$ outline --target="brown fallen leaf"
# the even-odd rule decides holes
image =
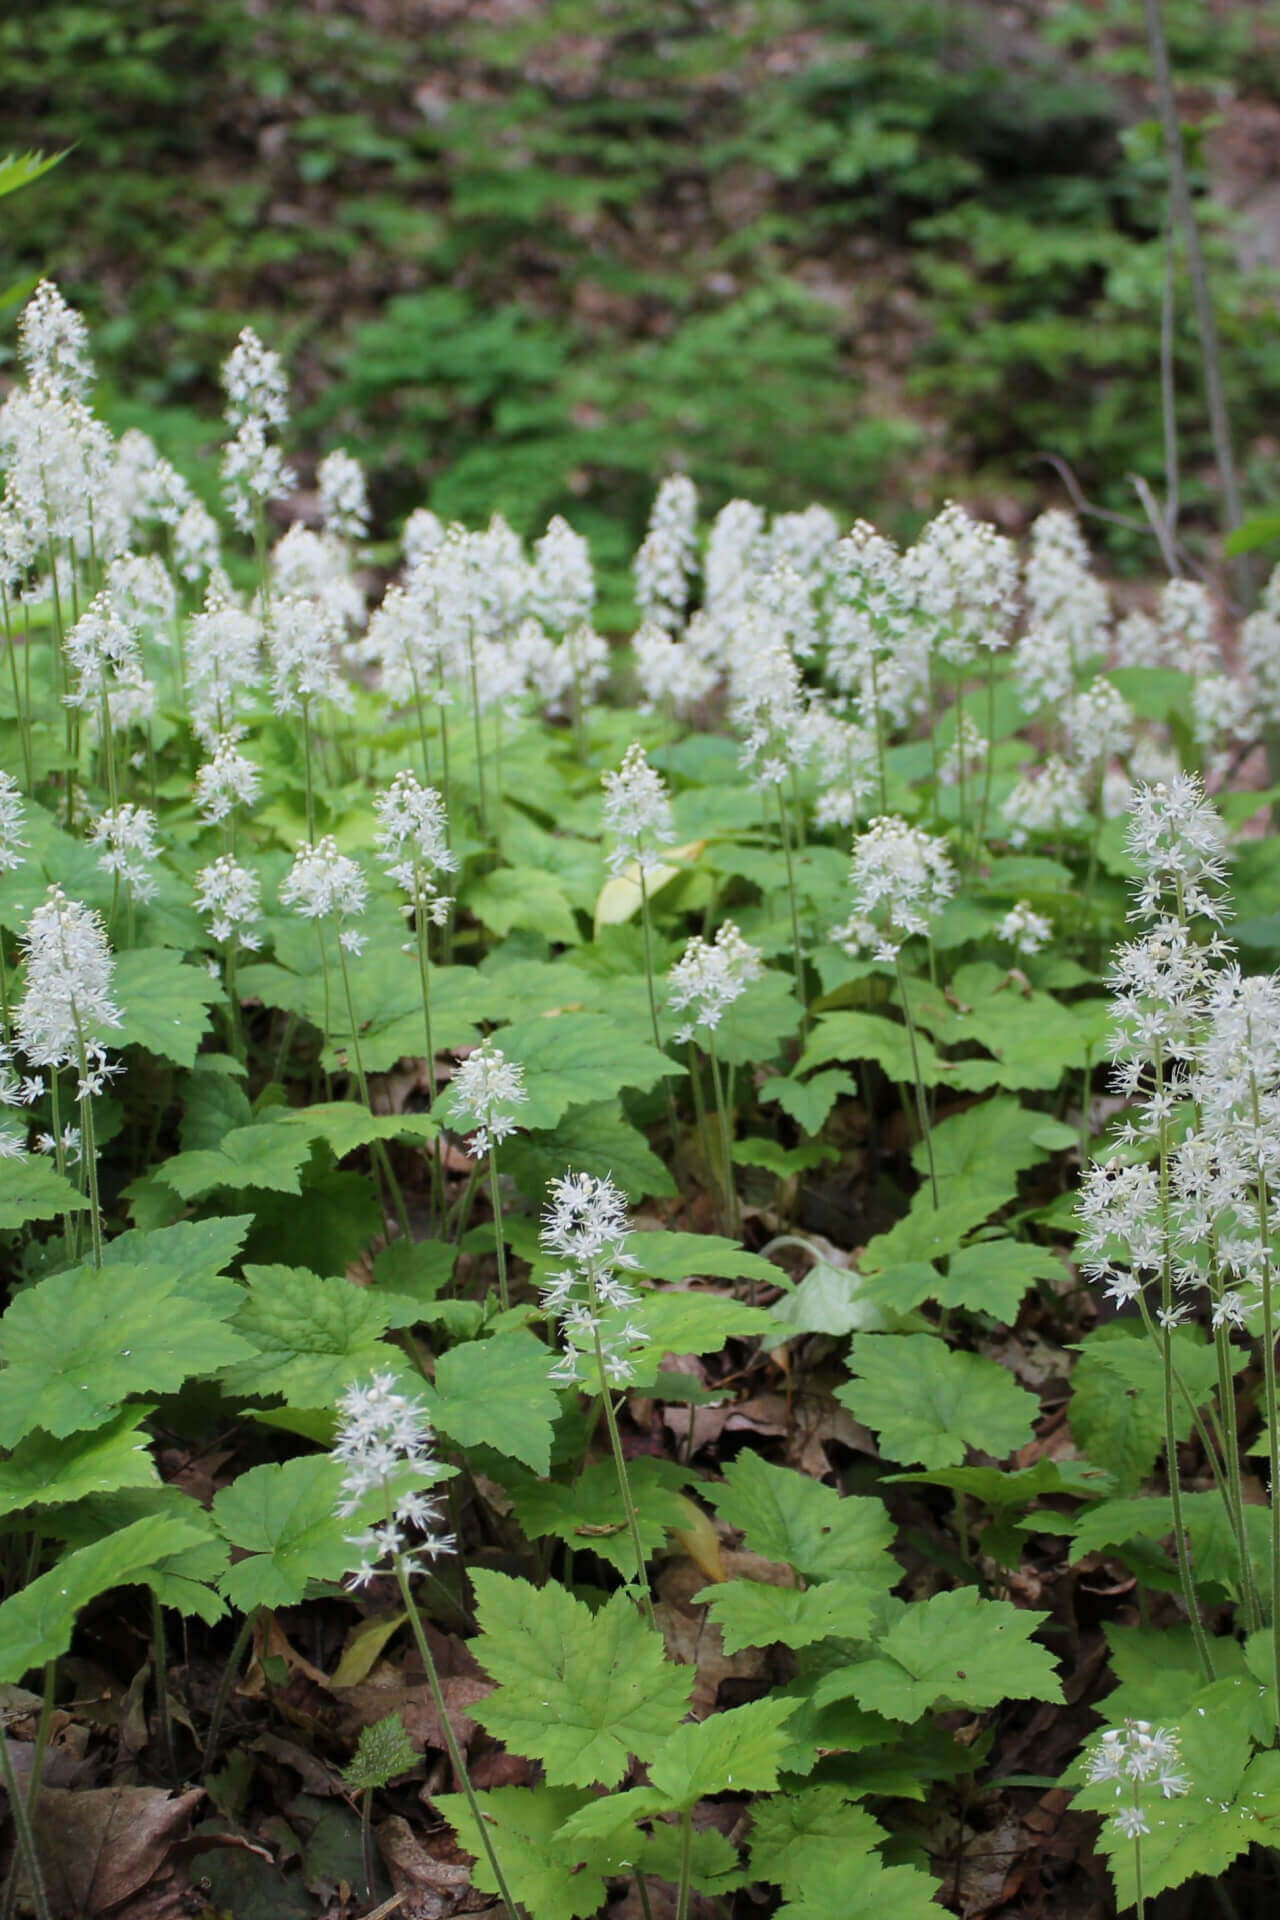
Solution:
[[[54,1913],[89,1920],[139,1893],[167,1865],[172,1844],[186,1834],[195,1807],[205,1798],[203,1788],[194,1788],[176,1797],[160,1788],[126,1787],[82,1790],[42,1789],[38,1797],[35,1821],[39,1862]],[[20,1875],[20,1899],[29,1892],[25,1875]]]
[[[471,1886],[470,1866],[442,1860],[431,1854],[406,1820],[399,1816],[390,1816],[376,1828],[376,1837],[393,1886],[402,1899],[402,1911],[411,1911],[422,1920],[445,1920],[454,1913],[460,1896]]]

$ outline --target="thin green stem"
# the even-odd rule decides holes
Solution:
[[[394,1558],[395,1573],[411,1628],[426,1675],[455,1777],[461,1786],[509,1920],[519,1920],[519,1915],[494,1846],[489,1823],[483,1815],[465,1762],[452,1727],[434,1659],[418,1608],[413,1596],[404,1557],[397,1554]]]
[[[653,958],[651,916],[646,873],[642,862],[639,877],[646,980],[654,1046],[661,1052],[662,1046],[658,1017]]]
[[[692,1810],[687,1807],[682,1811],[680,1825],[680,1853],[676,1913],[676,1920],[688,1920],[692,1880],[693,1839]]]
[[[1159,1136],[1159,1183],[1161,1228],[1163,1239],[1161,1270],[1161,1348],[1165,1445],[1176,1556],[1182,1593],[1197,1653],[1208,1681],[1215,1679],[1214,1663],[1200,1615],[1186,1540],[1174,1413],[1173,1304],[1172,1251],[1170,1235],[1170,1153],[1168,1120],[1161,1118]],[[1157,1046],[1154,1063],[1157,1089],[1164,1086],[1162,1050]]]
[[[921,1073],[916,1027],[907,988],[905,974],[899,954],[895,961],[900,997],[902,1003],[912,1060],[917,1118],[920,1135],[925,1148],[932,1199],[935,1211],[940,1206],[940,1199],[929,1114]]]
[[[14,1827],[18,1850],[26,1866],[37,1920],[52,1920],[50,1906],[39,1862],[33,1829],[26,1801],[19,1788],[5,1730],[0,1723],[0,1769]]]
[[[151,1597],[154,1682],[159,1739],[162,1759],[166,1774],[173,1785],[179,1784],[171,1714],[169,1709],[167,1644],[163,1608],[158,1596],[153,1591]]]
[[[359,1041],[359,1033],[346,951],[340,934],[337,944],[351,1036],[351,1049],[360,1097],[365,1109],[371,1111],[368,1083],[363,1064]],[[373,1143],[373,1156],[387,1189],[404,1237],[412,1239],[412,1230],[405,1201],[384,1141],[376,1139]]]
[[[431,1011],[430,972],[428,945],[429,924],[424,905],[425,893],[419,888],[419,897],[415,909],[415,928],[423,1009],[427,1075],[430,1100],[433,1106],[437,1097],[437,1087]],[[446,1209],[441,1141],[431,1141],[431,1177],[433,1213],[443,1226]]]
[[[719,1063],[714,1041],[714,1029],[708,1028],[707,1046],[719,1129],[723,1170],[722,1191],[724,1200],[726,1230],[732,1237],[738,1230],[737,1190],[733,1172],[732,1147],[732,1132],[725,1091],[722,1082]]]
[[[250,1642],[257,1614],[256,1609],[245,1615],[221,1675],[201,1758],[201,1774],[207,1776],[211,1770],[215,1759],[223,1721],[237,1675],[246,1650]]]
[[[791,840],[781,785],[776,783],[775,787],[782,846],[786,868],[795,974],[795,990],[800,1010],[801,1033],[804,1040],[808,1038],[808,1009],[804,975],[804,958],[800,932],[798,902]]]
[[[495,1151],[491,1145],[488,1154],[488,1168],[491,1203],[493,1212],[500,1299],[503,1310],[507,1310],[510,1306],[507,1271],[506,1250],[503,1232],[501,1203]]]
[[[604,1414],[617,1476],[619,1489],[636,1563],[636,1586],[649,1626],[656,1630],[657,1624],[648,1580],[647,1565],[614,1407],[612,1390],[608,1377],[602,1342],[598,1324],[593,1324],[593,1339]],[[598,1316],[598,1306],[592,1289],[593,1313]]]

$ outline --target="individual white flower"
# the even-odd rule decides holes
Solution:
[[[258,767],[240,751],[237,736],[231,732],[215,737],[210,758],[199,768],[195,784],[195,804],[203,820],[211,825],[229,817],[237,806],[251,808],[258,799],[261,789],[261,776]]]
[[[359,1533],[346,1538],[360,1556],[349,1577],[352,1588],[361,1588],[398,1559],[409,1576],[424,1570],[425,1564],[456,1550],[455,1538],[441,1528],[442,1511],[438,1497],[425,1491],[442,1477],[445,1470],[435,1457],[433,1428],[420,1398],[400,1392],[394,1374],[386,1373],[347,1388],[338,1399],[338,1423],[332,1455],[344,1468],[336,1511],[341,1518],[352,1518],[381,1494],[384,1514]]]
[[[624,1246],[630,1227],[624,1195],[609,1178],[571,1171],[549,1183],[540,1236],[542,1252],[561,1263],[541,1285],[541,1301],[548,1315],[558,1321],[563,1342],[562,1356],[548,1376],[557,1384],[573,1384],[583,1379],[584,1347],[593,1358],[597,1339],[608,1385],[621,1388],[635,1379],[631,1351],[645,1336],[627,1323],[620,1327],[604,1319],[608,1309],[626,1311],[640,1302],[640,1293],[622,1276],[639,1265]]]
[[[686,475],[672,474],[661,482],[651,510],[646,537],[633,561],[636,599],[643,621],[663,630],[674,630],[681,625],[687,608],[690,584],[697,571],[697,490]]]
[[[24,864],[28,843],[24,836],[26,821],[24,802],[17,781],[8,773],[0,770],[0,876]]]
[[[423,914],[435,925],[445,924],[453,897],[439,893],[436,876],[456,872],[459,863],[448,844],[448,821],[443,799],[435,788],[422,785],[412,771],[398,771],[390,787],[374,798],[379,827],[374,839],[382,851],[388,874],[408,897],[407,914]]]
[[[727,921],[719,928],[713,944],[695,936],[668,975],[667,1009],[689,1015],[674,1037],[679,1044],[692,1039],[700,1026],[711,1032],[717,1027],[726,1011],[764,971],[760,951],[745,941],[735,923]]]
[[[280,890],[280,902],[308,919],[337,921],[339,942],[346,952],[360,954],[367,938],[355,928],[342,924],[364,914],[367,904],[367,887],[361,868],[354,859],[341,853],[332,835],[326,835],[314,844],[300,845]]]
[[[663,864],[659,848],[675,839],[671,798],[662,776],[650,766],[644,748],[635,742],[627,750],[620,769],[603,774],[605,828],[615,836],[616,844],[606,859],[610,872],[618,876],[634,863],[646,877]]]
[[[207,918],[211,937],[222,944],[233,943],[250,951],[258,949],[262,942],[257,927],[260,916],[260,882],[256,874],[240,865],[229,855],[222,855],[196,873],[195,910]]]
[[[111,991],[114,963],[102,918],[95,910],[68,898],[56,884],[30,918],[22,943],[26,967],[25,991],[15,1010],[16,1043],[34,1067],[56,1069],[72,1063],[99,1075],[105,1071],[104,1043],[107,1032],[123,1023]]]
[[[154,896],[157,887],[152,871],[158,858],[155,815],[144,806],[123,803],[100,814],[94,823],[89,837],[91,845],[99,850],[98,867],[124,883],[136,900],[145,902]]]
[[[854,840],[850,876],[853,911],[848,922],[832,931],[832,938],[854,952],[870,948],[876,958],[895,962],[907,937],[927,937],[935,918],[956,892],[959,877],[943,842],[896,816],[879,816]]]
[[[456,1069],[450,1086],[449,1115],[462,1132],[470,1134],[475,1155],[482,1157],[520,1127],[514,1110],[528,1101],[521,1063],[508,1060],[502,1050],[487,1042],[472,1050]]]
[[[359,462],[343,449],[334,449],[319,463],[317,482],[325,533],[340,540],[357,542],[366,538],[369,528],[369,506],[364,472]]]
[[[1050,755],[1041,765],[1022,773],[1002,808],[1003,817],[1009,824],[1008,836],[1011,846],[1022,846],[1030,839],[1077,832],[1088,824],[1088,811],[1080,771],[1056,755]]]

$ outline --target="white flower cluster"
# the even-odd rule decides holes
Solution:
[[[605,1320],[607,1311],[624,1312],[639,1304],[640,1294],[622,1275],[639,1265],[624,1247],[630,1225],[624,1196],[609,1178],[570,1172],[550,1183],[539,1240],[544,1253],[563,1263],[541,1287],[541,1301],[549,1316],[558,1321],[563,1343],[562,1355],[548,1376],[558,1385],[581,1381],[584,1356],[597,1357],[610,1386],[626,1386],[635,1376],[629,1355],[646,1337],[630,1324]]]
[[[699,937],[692,938],[668,977],[667,1009],[690,1015],[674,1036],[678,1044],[690,1041],[700,1026],[711,1032],[718,1026],[725,1012],[745,991],[748,985],[762,976],[763,964],[759,950],[745,941],[735,923],[727,921],[721,925],[712,944]]]
[[[1009,824],[1008,833],[1010,844],[1019,848],[1032,838],[1077,833],[1087,826],[1089,815],[1080,769],[1057,755],[1050,755],[1040,764],[1021,775],[1002,807],[1002,815]]]
[[[236,807],[252,808],[261,791],[261,778],[258,767],[241,752],[236,734],[226,733],[214,737],[210,759],[198,768],[194,793],[196,808],[207,825],[228,819]]]
[[[98,815],[89,837],[90,844],[99,849],[98,867],[123,883],[136,901],[145,902],[153,897],[158,887],[152,870],[158,857],[155,816],[148,808],[131,803],[123,803]]]
[[[670,793],[660,775],[650,766],[644,748],[635,742],[627,749],[620,769],[603,774],[605,828],[615,836],[615,845],[606,860],[610,871],[617,876],[634,863],[646,877],[661,866],[659,848],[675,839]]]
[[[440,893],[436,876],[456,872],[458,863],[448,844],[448,822],[443,800],[437,789],[423,785],[411,770],[398,771],[390,787],[374,797],[379,826],[374,839],[384,854],[387,874],[408,897],[407,915],[423,914],[433,925],[445,925],[454,897]]]
[[[643,620],[669,632],[680,626],[687,610],[690,584],[697,571],[697,490],[689,477],[673,473],[660,483],[650,515],[647,534],[634,559],[635,594]]]
[[[1143,1807],[1143,1788],[1155,1788],[1164,1800],[1186,1796],[1190,1790],[1190,1780],[1180,1769],[1181,1757],[1180,1740],[1176,1729],[1156,1727],[1144,1720],[1127,1720],[1123,1729],[1106,1729],[1087,1758],[1087,1778],[1090,1785],[1114,1784],[1118,1806],[1112,1817],[1117,1831],[1127,1838],[1138,1840],[1151,1831],[1147,1810]]]
[[[358,461],[343,449],[335,449],[319,463],[317,481],[324,531],[338,540],[357,542],[366,538],[369,528],[369,506],[364,472]]]
[[[408,1576],[424,1571],[427,1563],[457,1550],[454,1538],[442,1529],[440,1499],[423,1490],[440,1479],[443,1470],[433,1453],[434,1433],[423,1402],[398,1390],[395,1376],[387,1372],[345,1390],[338,1402],[339,1421],[332,1455],[344,1466],[337,1512],[344,1519],[358,1514],[376,1494],[381,1494],[385,1515],[346,1540],[359,1551],[359,1562],[349,1575],[351,1586],[358,1589],[399,1562]]]
[[[25,810],[20,788],[12,775],[0,769],[0,876],[24,864],[28,843],[24,836]]]
[[[243,531],[254,532],[268,501],[285,497],[298,483],[270,433],[288,423],[287,383],[280,357],[266,348],[252,328],[245,327],[223,368],[222,377],[226,401],[226,420],[235,432],[224,449],[222,467],[224,493],[233,521]]]
[[[997,938],[1014,946],[1019,955],[1032,956],[1042,951],[1052,939],[1053,927],[1051,920],[1033,909],[1027,900],[1019,900],[1003,917],[996,930]]]
[[[300,845],[280,890],[280,903],[297,911],[302,917],[317,920],[335,919],[339,926],[339,943],[346,952],[358,955],[366,944],[366,936],[342,922],[360,917],[367,908],[367,885],[362,871],[355,859],[341,853],[333,836],[325,835],[317,843]]]
[[[112,996],[113,958],[100,914],[67,896],[55,884],[31,916],[22,943],[26,967],[26,989],[15,1010],[14,1025],[17,1044],[33,1066],[54,1070],[73,1064],[80,1069],[79,1098],[100,1092],[109,1073],[104,1046],[107,1031],[122,1024],[122,1015]]]
[[[853,911],[848,921],[832,930],[831,937],[853,954],[869,950],[875,958],[893,963],[908,936],[927,937],[934,919],[956,892],[959,877],[943,842],[896,816],[879,816],[854,841],[850,874]]]
[[[258,950],[262,939],[255,927],[260,917],[260,883],[256,874],[240,865],[230,855],[223,855],[201,869],[196,876],[197,891],[194,902],[196,911],[207,918],[212,939],[225,944],[233,943],[249,951]]]
[[[471,1146],[479,1158],[519,1129],[514,1110],[528,1101],[521,1064],[507,1059],[503,1051],[487,1042],[472,1050],[456,1069],[450,1087],[449,1114],[463,1132],[471,1134]]]

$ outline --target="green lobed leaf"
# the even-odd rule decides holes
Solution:
[[[238,1611],[246,1613],[261,1605],[274,1608],[296,1604],[303,1598],[309,1581],[340,1582],[351,1569],[356,1553],[345,1537],[353,1531],[353,1521],[336,1515],[343,1469],[330,1454],[317,1454],[249,1469],[216,1494],[212,1510],[214,1521],[227,1542],[243,1554],[223,1573],[219,1588]]]
[[[755,1280],[771,1286],[785,1286],[788,1278],[782,1268],[761,1255],[751,1253],[735,1241],[712,1234],[648,1230],[629,1233],[625,1251],[638,1263],[637,1272],[670,1285],[690,1278]]]
[[[636,1574],[635,1557],[613,1460],[592,1461],[569,1483],[528,1478],[507,1483],[516,1517],[530,1540],[546,1537],[559,1538],[574,1548],[599,1554],[629,1580]],[[690,1514],[678,1491],[691,1477],[690,1470],[670,1461],[640,1455],[628,1463],[628,1484],[645,1555],[664,1545],[668,1530],[687,1526]]]
[[[884,1828],[839,1785],[816,1785],[794,1792],[780,1792],[753,1806],[750,1846],[752,1877],[775,1884],[788,1898],[856,1885],[877,1844],[886,1837]]]
[[[561,882],[550,873],[533,866],[511,866],[497,869],[469,885],[465,905],[488,928],[503,937],[516,928],[529,928],[545,935],[548,940],[570,946],[580,943],[581,936],[571,903]]]
[[[777,1102],[806,1134],[817,1135],[841,1095],[856,1096],[858,1085],[851,1075],[838,1068],[816,1073],[806,1080],[792,1077],[772,1076],[759,1088],[759,1098],[766,1103]]]
[[[160,1058],[189,1069],[193,1066],[200,1043],[209,1025],[209,1007],[223,998],[223,988],[202,968],[186,965],[179,954],[167,947],[142,947],[123,950],[116,955],[112,991],[124,1014],[122,1025],[110,1036],[114,1048],[136,1043]]]
[[[725,1467],[723,1485],[705,1488],[705,1494],[725,1523],[743,1532],[749,1549],[770,1560],[788,1564],[806,1579],[826,1580],[849,1576],[865,1577],[886,1591],[902,1576],[889,1551],[896,1530],[884,1504],[871,1496],[843,1495],[793,1468],[774,1466],[748,1449]]]
[[[399,1371],[402,1357],[380,1339],[388,1324],[388,1308],[377,1292],[338,1278],[322,1278],[302,1267],[250,1265],[244,1269],[248,1292],[236,1316],[236,1330],[257,1352],[231,1366],[222,1377],[230,1392],[248,1397],[282,1396],[298,1407],[328,1407],[354,1379],[382,1370]]]
[[[419,1389],[435,1426],[462,1449],[485,1444],[545,1475],[549,1471],[553,1423],[561,1410],[559,1400],[547,1377],[553,1359],[546,1346],[526,1331],[516,1329],[450,1348],[437,1362],[434,1384],[424,1382]]]
[[[778,1586],[755,1580],[735,1579],[704,1588],[692,1597],[696,1604],[705,1604],[722,1635],[725,1653],[732,1655],[747,1647],[763,1648],[779,1643],[796,1649],[830,1638],[862,1639],[870,1629],[874,1603],[884,1587],[846,1577],[806,1589]]]
[[[935,1335],[857,1335],[849,1365],[855,1380],[836,1390],[836,1396],[856,1417],[879,1433],[882,1451],[895,1460],[939,1467],[962,1462],[968,1447],[1002,1458],[1031,1439],[1038,1402],[996,1361],[948,1346]]]
[[[796,1709],[796,1701],[775,1696],[717,1712],[702,1721],[679,1725],[647,1764],[651,1786],[672,1808],[688,1808],[701,1799],[723,1792],[768,1792],[775,1789],[787,1742],[783,1727]]]
[[[225,1324],[238,1303],[239,1289],[227,1281],[185,1282],[167,1268],[122,1262],[102,1271],[83,1266],[56,1274],[15,1297],[0,1323],[0,1352],[6,1363],[0,1411],[0,1445],[12,1446],[37,1426],[59,1438],[106,1422],[129,1397],[175,1391],[193,1373],[211,1374],[244,1357],[249,1343]]]
[[[528,1102],[519,1109],[520,1125],[530,1130],[545,1131],[556,1127],[568,1109],[611,1101],[624,1088],[649,1089],[665,1076],[683,1076],[687,1070],[628,1027],[599,1013],[575,1011],[526,1021],[502,1029],[497,1037],[503,1053],[525,1068]]]
[[[0,1684],[16,1684],[27,1672],[63,1655],[69,1647],[77,1614],[90,1601],[118,1586],[137,1582],[159,1560],[201,1540],[199,1531],[180,1520],[156,1516],[134,1522],[111,1535],[62,1556],[57,1565],[0,1605]]]
[[[588,1842],[575,1845],[560,1837],[565,1822],[584,1805],[594,1803],[581,1791],[559,1785],[532,1788],[508,1787],[476,1792],[476,1800],[514,1899],[539,1920],[586,1920],[599,1912],[607,1895],[603,1874],[623,1871],[623,1855],[606,1843]],[[465,1794],[436,1794],[431,1801],[455,1829],[460,1845],[474,1857],[473,1882],[483,1892],[496,1894],[499,1888]]]
[[[913,1722],[940,1702],[980,1710],[1011,1699],[1063,1700],[1051,1654],[1029,1638],[1049,1615],[982,1598],[974,1587],[961,1587],[904,1605],[891,1626],[878,1637],[874,1654],[852,1666],[837,1670],[818,1683],[814,1698],[819,1705],[850,1695],[864,1708],[896,1720]]]
[[[43,1155],[25,1154],[0,1157],[0,1230],[14,1230],[30,1222],[53,1219],[64,1214],[74,1214],[88,1209],[88,1199]]]
[[[134,1405],[124,1408],[103,1426],[57,1439],[39,1430],[28,1435],[0,1467],[0,1515],[33,1505],[48,1506],[73,1503],[90,1494],[160,1484],[148,1437],[138,1424],[151,1409]]]
[[[840,1920],[883,1920],[887,1914],[895,1920],[935,1920],[939,1910],[935,1897],[939,1885],[926,1874],[911,1866],[883,1866],[873,1856],[864,1860],[852,1882],[842,1884],[840,1899]],[[789,1901],[776,1911],[775,1920],[834,1920],[826,1890],[816,1890],[796,1901]]]
[[[192,1496],[173,1484],[93,1494],[70,1507],[59,1507],[43,1515],[45,1526],[76,1548],[110,1536],[140,1520],[157,1517],[181,1521],[193,1536],[184,1547],[163,1555],[140,1577],[164,1605],[214,1625],[227,1609],[215,1587],[228,1562],[228,1549],[209,1515]]]
[[[541,1587],[478,1567],[472,1571],[481,1635],[471,1646],[475,1657],[496,1683],[496,1690],[475,1707],[475,1715],[488,1732],[525,1757],[542,1761],[550,1785],[617,1785],[631,1756],[649,1763],[687,1709],[693,1672],[665,1660],[661,1639],[648,1629],[628,1595],[619,1592],[595,1613],[554,1582]]]
[[[1009,1325],[1015,1321],[1025,1293],[1037,1280],[1068,1279],[1067,1271],[1060,1259],[1048,1249],[1007,1238],[977,1240],[950,1253],[945,1273],[939,1273],[929,1295],[942,1306],[988,1315]]]
[[[563,1174],[566,1166],[601,1177],[611,1177],[633,1202],[647,1198],[675,1195],[676,1185],[668,1168],[651,1149],[643,1133],[627,1121],[616,1099],[569,1109],[554,1131],[518,1134],[502,1144],[498,1157],[501,1169],[511,1175],[520,1191],[537,1206],[543,1203],[547,1183]]]

